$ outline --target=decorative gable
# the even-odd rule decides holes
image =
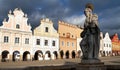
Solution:
[[[48,36],[53,37],[59,37],[59,35],[56,30],[55,30],[53,26],[53,22],[47,18],[43,19],[39,22],[42,23],[37,27],[34,29],[34,35],[41,36],[47,36],[50,37]]]
[[[28,14],[24,14],[24,12],[20,9],[16,8],[13,12],[10,10],[8,16],[8,21],[5,19],[4,18],[3,24],[0,28],[3,28],[15,30],[27,31],[31,31],[31,27],[30,24],[27,23],[28,20],[27,15]]]

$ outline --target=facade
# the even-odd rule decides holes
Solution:
[[[60,53],[60,57],[63,58],[75,58],[77,55],[77,38],[80,38],[80,33],[82,30],[75,25],[69,24],[62,21],[59,21],[58,24],[59,40]],[[80,51],[79,48],[78,50]]]
[[[77,37],[77,56],[78,58],[82,56],[82,51],[81,50],[80,43],[82,39],[80,36],[78,39]]]
[[[112,52],[112,43],[109,35],[108,32],[105,34],[104,40],[103,38],[104,43],[103,52],[103,56],[111,56]]]
[[[27,23],[27,19],[28,20],[26,13],[25,15],[22,10],[17,8],[12,12],[13,11],[9,11],[8,18],[8,22],[6,19],[3,21],[3,25],[1,26],[0,27],[0,58],[2,61],[9,60],[14,60],[12,61],[19,60],[30,60],[31,58],[30,53],[31,55],[32,40],[31,41],[32,37],[32,33],[30,24]]]
[[[36,60],[47,60],[61,58],[72,58],[81,57],[82,53],[80,46],[80,43],[82,39],[80,36],[80,35],[82,31],[78,26],[66,23],[62,21],[59,21],[58,24],[58,32],[54,29],[53,24],[53,22],[47,18],[41,20],[39,26],[35,28],[33,32],[31,31],[31,27],[29,23],[27,23],[28,19],[26,14],[20,9],[16,8],[13,12],[11,11],[9,11],[8,16],[8,20],[4,19],[3,23],[4,24],[0,26],[0,60],[4,61],[9,60],[17,61],[18,60],[23,60],[25,61],[33,59]],[[115,34],[112,38],[112,44],[108,33],[106,33],[104,39],[101,31],[100,38],[100,56],[110,56],[112,52],[113,54],[111,55],[119,55],[120,53],[120,41],[117,34]]]
[[[103,38],[103,34],[104,33],[100,32],[100,48],[99,52],[100,50],[99,55],[101,57],[103,53],[104,43]]]
[[[111,37],[112,41],[112,54],[113,56],[120,55],[120,41],[118,37],[118,34],[117,33],[115,34]]]
[[[40,23],[41,23],[39,26],[34,29],[33,40],[33,46],[32,53],[34,54],[32,54],[35,60],[41,60],[45,59],[46,60],[53,59],[57,59],[58,58],[59,48],[59,36],[58,32],[54,29],[53,24],[53,22],[47,18],[46,19],[42,19]]]

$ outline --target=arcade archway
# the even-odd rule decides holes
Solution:
[[[50,51],[46,51],[45,56],[44,60],[45,59],[46,60],[50,60],[51,59],[51,55]]]
[[[55,57],[56,60],[58,58],[58,54],[57,51],[54,51],[53,53]]]
[[[75,55],[75,51],[72,51],[72,58],[75,58],[76,54]]]
[[[81,51],[80,50],[77,52],[78,56],[76,57],[80,58],[81,56]]]
[[[29,51],[25,51],[23,54],[23,61],[27,61],[31,59],[30,56],[30,52]]]
[[[63,59],[64,53],[62,49],[60,52],[60,56],[62,60]]]
[[[34,60],[43,60],[43,52],[40,50],[39,50],[35,52],[34,56]]]
[[[9,60],[9,51],[6,50],[2,52],[2,61],[4,62]]]
[[[66,55],[65,53],[67,59],[69,59],[69,51],[66,51]]]
[[[12,56],[14,57],[12,58],[14,62],[15,61],[19,61],[20,59],[20,52],[18,51],[14,51]]]

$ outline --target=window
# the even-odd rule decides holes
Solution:
[[[65,33],[63,33],[63,36],[65,36]]]
[[[44,45],[47,46],[48,46],[48,40],[45,40]]]
[[[74,37],[72,34],[72,39]]]
[[[4,36],[4,43],[8,43],[9,41],[9,37],[8,36]]]
[[[62,40],[62,46],[64,46],[64,42]]]
[[[70,45],[68,41],[67,44],[68,47]]]
[[[48,27],[45,27],[45,32],[48,32]]]
[[[20,25],[18,24],[16,24],[16,28],[19,29],[20,29]]]
[[[52,41],[52,46],[55,46],[55,41]]]
[[[36,45],[40,45],[40,39],[36,39]]]
[[[105,48],[105,43],[104,46]]]
[[[74,47],[74,43],[72,43],[72,47]]]
[[[108,43],[107,46],[108,48]]]
[[[25,44],[29,44],[29,38],[25,38]]]
[[[111,44],[109,44],[109,47],[111,47]]]
[[[15,43],[19,43],[19,37],[15,37]]]

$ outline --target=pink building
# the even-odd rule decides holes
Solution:
[[[32,40],[31,41],[32,37],[32,33],[30,24],[27,23],[28,19],[26,14],[24,14],[22,10],[17,8],[12,12],[10,9],[8,16],[8,20],[4,19],[3,24],[4,25],[0,26],[0,60],[4,61],[7,60],[14,60],[12,61],[19,60],[30,60],[31,58],[30,53],[31,55]]]

